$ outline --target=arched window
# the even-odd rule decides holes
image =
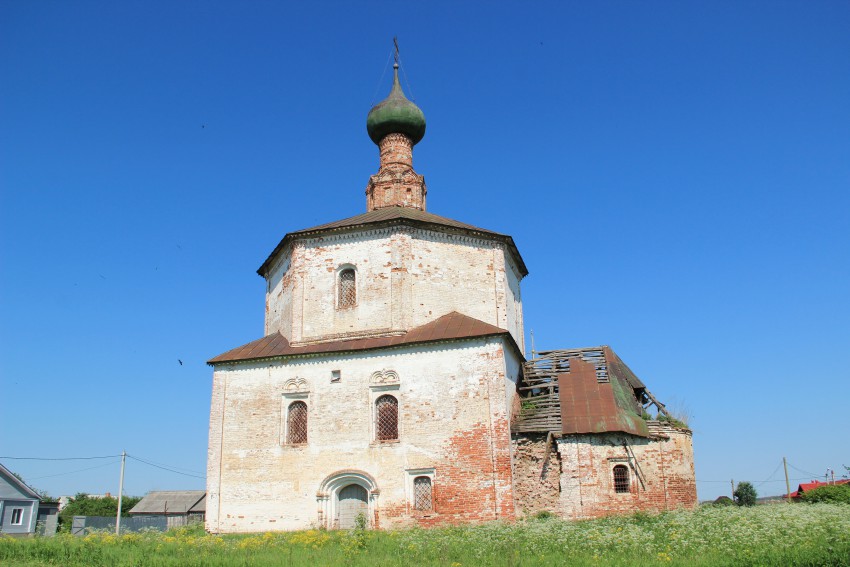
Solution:
[[[338,291],[338,308],[344,308],[356,305],[356,279],[355,270],[351,268],[343,269],[339,274]]]
[[[287,444],[300,444],[307,443],[307,406],[305,402],[301,401],[295,401],[289,405],[287,419]]]
[[[413,483],[414,509],[421,511],[430,511],[433,509],[432,490],[432,482],[430,477],[426,476],[419,476],[415,478]]]
[[[375,403],[376,429],[376,439],[379,441],[398,440],[398,402],[395,397],[388,395],[383,395],[377,399]]]
[[[614,483],[615,493],[626,493],[630,492],[630,486],[628,468],[624,465],[616,465],[613,470]]]

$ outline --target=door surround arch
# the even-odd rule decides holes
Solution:
[[[337,523],[339,510],[339,492],[344,488],[352,484],[358,485],[364,488],[368,495],[368,519],[369,527],[376,528],[378,524],[378,501],[380,493],[376,480],[370,474],[360,470],[346,469],[332,473],[323,480],[317,492],[318,516],[318,525],[328,529],[334,529],[338,527]]]

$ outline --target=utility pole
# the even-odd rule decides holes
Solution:
[[[121,513],[122,504],[123,488],[125,466],[126,452],[125,450],[122,450],[122,455],[120,477],[119,483],[118,506],[116,520],[116,535],[120,535]]]
[[[531,344],[531,355],[532,359],[536,358],[536,356],[534,344],[534,337],[533,328],[530,332]]]
[[[787,462],[785,457],[783,457],[783,463],[785,475],[787,495],[787,499],[788,503],[791,503],[791,495],[790,486],[787,468]]]
[[[730,481],[731,485],[731,489],[732,493],[731,495],[733,500],[735,499],[735,494],[734,496],[735,488],[734,479],[731,479]]]

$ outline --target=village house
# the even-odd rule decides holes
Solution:
[[[796,502],[800,501],[803,494],[810,492],[823,487],[837,485],[850,484],[850,479],[838,479],[840,480],[826,481],[813,480],[807,483],[799,483],[797,490],[787,495],[784,495],[783,498],[790,498],[792,502]]]
[[[184,490],[176,491],[150,491],[132,508],[128,512],[132,518],[157,517],[165,517],[167,529],[195,522],[200,522],[204,520],[206,495],[205,491]]]
[[[433,214],[426,209],[426,180],[413,169],[413,147],[425,137],[425,115],[401,92],[397,63],[391,94],[368,113],[367,132],[379,149],[380,166],[366,185],[366,213],[286,234],[257,271],[266,281],[265,336],[209,360],[214,369],[208,451],[206,528],[217,533],[352,527],[361,521],[374,528],[506,520],[543,510],[568,518],[588,518],[616,512],[671,509],[696,505],[691,431],[674,419],[609,347],[553,351],[526,358],[520,282],[529,272],[512,237]]]
[[[36,492],[0,463],[0,533],[10,535],[22,536],[35,534],[38,515],[40,498]]]

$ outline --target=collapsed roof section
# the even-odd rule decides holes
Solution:
[[[643,383],[608,346],[541,352],[538,357],[526,362],[523,369],[523,381],[519,388],[521,406],[513,424],[514,432],[547,432],[569,434],[624,432],[643,437],[651,437],[646,423],[647,409],[653,405],[661,419],[670,419],[666,407],[655,399]]]

